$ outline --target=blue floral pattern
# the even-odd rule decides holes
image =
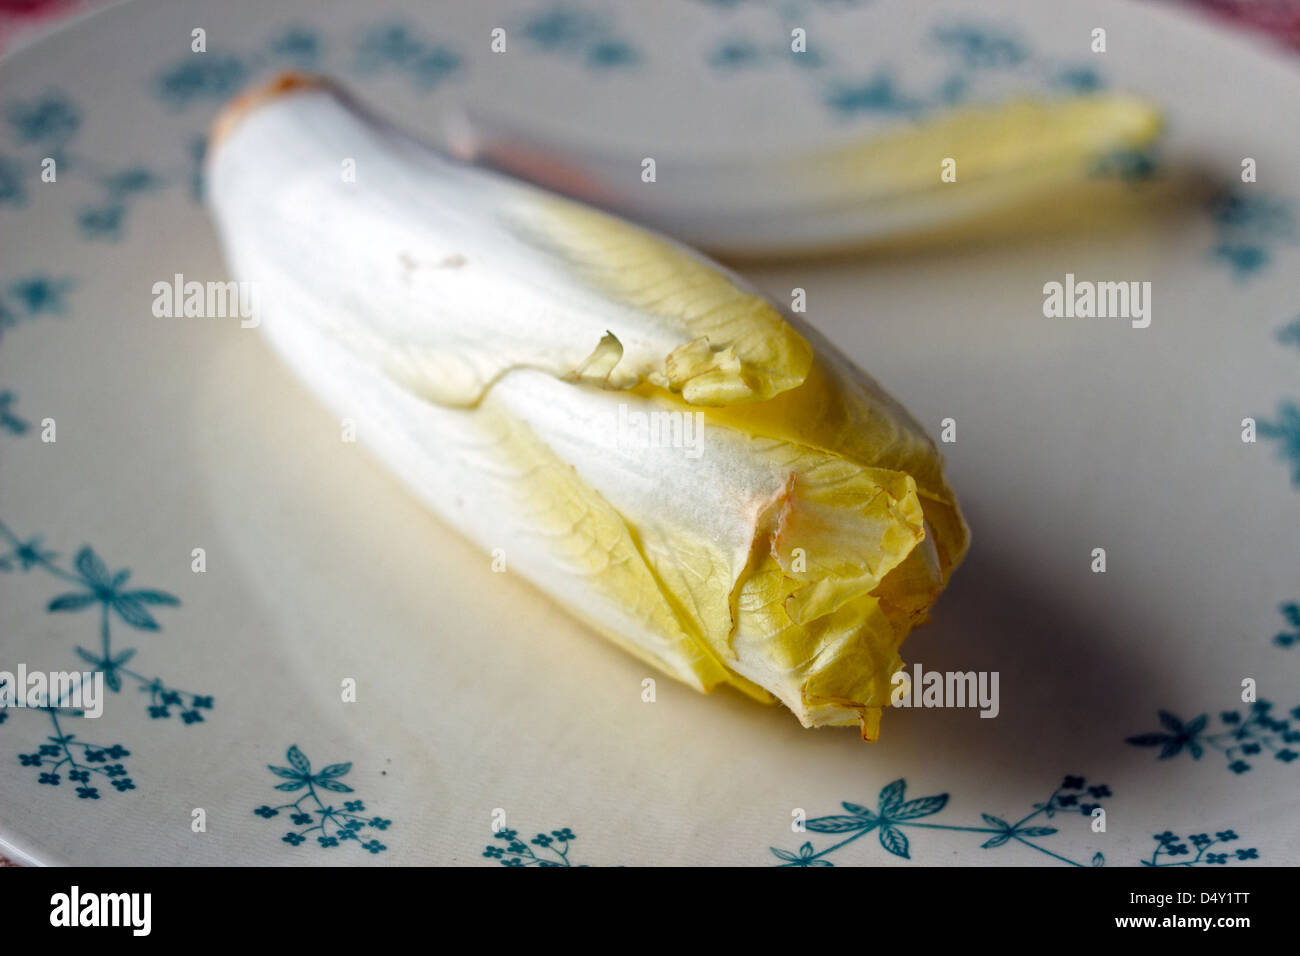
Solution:
[[[322,799],[321,792],[343,794],[355,792],[340,780],[352,770],[351,762],[330,764],[313,773],[310,761],[297,746],[293,744],[286,752],[287,766],[266,765],[273,775],[285,781],[274,786],[276,790],[288,792],[305,791],[294,801],[277,805],[263,805],[252,811],[256,815],[268,820],[285,812],[294,828],[280,837],[283,842],[295,848],[312,839],[320,848],[331,849],[352,842],[374,856],[389,849],[377,836],[390,828],[392,821],[381,816],[369,814],[363,800],[347,799],[337,806]]]
[[[1166,760],[1185,753],[1199,761],[1208,749],[1220,753],[1233,773],[1240,775],[1252,770],[1253,766],[1246,758],[1268,755],[1283,763],[1290,763],[1300,757],[1300,731],[1289,720],[1273,717],[1273,704],[1266,700],[1256,700],[1243,712],[1236,710],[1222,712],[1219,716],[1219,726],[1213,733],[1209,732],[1209,716],[1205,713],[1187,722],[1165,710],[1157,712],[1162,731],[1139,734],[1126,738],[1126,742],[1134,746],[1160,748],[1159,759]],[[1300,706],[1290,712],[1290,718],[1300,722]]]
[[[1286,602],[1279,607],[1285,621],[1287,629],[1276,634],[1273,639],[1276,645],[1283,648],[1290,648],[1300,643],[1300,603],[1294,602]],[[1300,714],[1296,714],[1297,719],[1300,720]]]
[[[1240,839],[1233,830],[1217,831],[1213,836],[1206,833],[1192,834],[1185,838],[1168,831],[1153,835],[1156,845],[1151,858],[1142,860],[1142,865],[1149,867],[1191,867],[1204,863],[1208,865],[1221,865],[1229,863],[1231,858],[1238,862],[1259,859],[1257,848],[1234,848],[1231,852],[1211,851],[1214,847],[1220,847]],[[1190,855],[1189,843],[1196,852],[1195,856]]]
[[[214,706],[213,697],[179,690],[128,666],[137,648],[114,649],[111,636],[112,623],[119,622],[137,630],[157,632],[162,629],[150,608],[177,607],[181,601],[171,594],[153,588],[128,588],[129,568],[112,572],[93,549],[86,545],[78,551],[69,570],[57,563],[58,554],[45,546],[42,536],[21,537],[0,521],[0,574],[42,572],[75,588],[47,600],[46,611],[53,614],[94,610],[98,620],[99,642],[96,650],[76,646],[75,653],[96,672],[102,673],[105,687],[118,694],[127,680],[149,696],[145,707],[151,719],[166,718],[176,712],[184,724],[199,723]],[[21,765],[40,768],[40,784],[58,786],[64,778],[75,785],[79,798],[98,799],[101,791],[91,783],[98,777],[121,793],[136,788],[120,759],[130,754],[121,744],[103,745],[91,743],[65,731],[59,717],[82,717],[84,712],[69,706],[66,700],[51,700],[48,706],[24,709],[18,713],[44,714],[53,732],[36,751],[18,755]],[[0,710],[0,723],[4,723],[9,713]]]
[[[126,588],[131,572],[127,569],[111,572],[96,552],[87,545],[78,551],[69,571],[55,563],[58,554],[45,549],[41,535],[23,539],[0,521],[0,540],[12,549],[0,555],[0,572],[23,572],[40,571],[78,588],[48,600],[46,610],[51,613],[96,610],[99,638],[98,649],[75,648],[76,655],[104,675],[105,685],[115,693],[121,691],[125,680],[134,683],[140,691],[149,694],[146,710],[152,719],[172,717],[174,708],[184,724],[203,722],[203,713],[213,708],[213,697],[178,689],[126,666],[136,655],[136,648],[114,649],[111,634],[114,621],[142,631],[160,631],[161,627],[149,608],[179,606],[180,600],[169,593],[149,588]]]
[[[494,832],[494,837],[505,845],[487,845],[481,856],[498,861],[503,867],[521,867],[536,866],[540,868],[585,866],[573,862],[568,858],[572,843],[577,837],[568,826],[545,833],[538,833],[526,843],[516,830],[504,828]]]
[[[881,847],[890,854],[910,860],[910,842],[904,828],[976,833],[989,835],[980,848],[993,849],[1014,842],[1072,866],[1103,866],[1106,859],[1097,852],[1087,864],[1071,859],[1041,845],[1038,840],[1058,833],[1058,828],[1031,823],[1040,817],[1051,819],[1058,815],[1074,814],[1089,817],[1112,792],[1106,785],[1087,786],[1084,777],[1071,775],[1066,777],[1045,801],[1034,804],[1030,812],[1013,823],[987,813],[981,814],[985,827],[916,822],[922,818],[936,815],[946,807],[949,797],[947,793],[909,800],[905,799],[905,779],[895,780],[881,790],[874,809],[846,802],[841,805],[847,813],[806,820],[806,829],[814,833],[842,835],[842,839],[820,850],[807,840],[796,852],[769,847],[783,867],[833,866],[828,856],[874,831]]]

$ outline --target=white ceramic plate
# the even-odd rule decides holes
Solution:
[[[137,0],[86,18],[0,63],[0,555],[0,670],[69,670],[107,659],[117,685],[98,720],[31,710],[0,711],[0,850],[20,860],[53,863],[977,864],[1236,865],[1300,863],[1294,789],[1300,769],[1300,591],[1300,305],[1299,72],[1253,43],[1149,5],[836,3],[468,4]],[[643,668],[440,525],[378,467],[237,320],[153,317],[154,282],[225,277],[213,231],[194,194],[202,136],[218,104],[249,79],[284,65],[327,71],[406,124],[438,137],[451,110],[474,103],[525,118],[567,141],[669,156],[752,154],[841,141],[947,103],[1102,86],[1146,94],[1169,112],[1157,170],[1197,167],[1227,191],[1107,233],[1078,232],[749,271],[776,298],[805,287],[812,320],[932,428],[954,417],[958,441],[943,447],[976,541],[929,625],[911,636],[903,655],[929,669],[999,671],[1000,716],[953,709],[888,712],[875,746],[850,731],[803,731],[786,712],[659,682],[656,702],[642,702]],[[1152,282],[1153,322],[1043,318],[1043,284],[1065,277]],[[786,52],[792,27],[808,30],[807,57]],[[489,52],[489,30],[507,29],[507,54]],[[1239,181],[1243,157],[1257,161],[1258,183]],[[1090,51],[1093,28],[1107,29],[1108,52]],[[1259,442],[1242,443],[1245,417],[1258,419]],[[1104,833],[1090,826],[1092,804],[1108,811]],[[1107,573],[1092,573],[1093,548],[1106,549]],[[1120,173],[1141,176],[1146,160],[1129,156]],[[1245,679],[1257,681],[1258,704],[1241,702]],[[39,179],[45,157],[56,159],[57,181]],[[206,53],[191,52],[193,29],[206,30]]]

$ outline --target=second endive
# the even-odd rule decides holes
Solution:
[[[209,164],[210,200],[235,278],[259,283],[262,327],[287,364],[334,410],[357,421],[363,441],[438,515],[486,550],[508,554],[509,566],[630,652],[702,691],[727,683],[760,700],[783,702],[805,726],[854,724],[874,740],[904,637],[927,613],[967,548],[967,531],[933,445],[908,413],[812,329],[777,308],[721,267],[662,236],[528,185],[453,161],[376,120],[322,80],[288,75],[235,101],[218,120]],[[340,175],[348,159],[357,175]]]

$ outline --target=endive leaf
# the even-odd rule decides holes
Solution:
[[[1051,99],[1029,97],[933,112],[838,146],[782,156],[749,151],[705,159],[658,157],[672,172],[671,183],[659,183],[650,202],[644,189],[629,186],[626,170],[635,167],[638,157],[555,140],[529,118],[514,120],[475,107],[457,119],[452,145],[459,154],[659,228],[702,248],[733,256],[810,254],[943,232],[1039,201],[1042,216],[1058,215],[1061,193],[1085,181],[1105,156],[1149,148],[1160,136],[1163,121],[1154,106],[1123,93],[1099,93]],[[947,158],[956,161],[956,183],[940,181],[940,163]]]

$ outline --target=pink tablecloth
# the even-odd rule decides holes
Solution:
[[[1271,35],[1293,50],[1300,52],[1300,0],[1134,0],[1134,2],[1163,2],[1197,8],[1233,25]],[[114,0],[0,0],[0,53],[31,43],[64,19],[98,6],[104,6]],[[0,866],[14,866],[12,862],[0,855]]]

